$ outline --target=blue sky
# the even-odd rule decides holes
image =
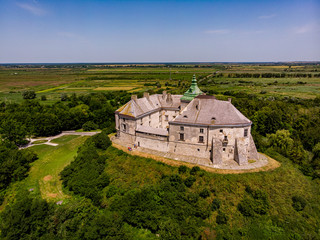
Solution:
[[[161,1],[138,1],[78,0],[0,0],[0,63],[47,62],[194,62],[276,61],[320,61],[320,0],[292,0],[288,1],[274,0],[227,0],[195,1],[191,0]]]

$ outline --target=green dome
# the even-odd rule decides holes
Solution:
[[[191,101],[196,97],[199,95],[203,94],[203,93],[199,88],[197,84],[197,81],[195,75],[193,75],[193,77],[192,82],[190,87],[184,94],[181,98],[182,101]]]

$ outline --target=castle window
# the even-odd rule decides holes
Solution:
[[[248,129],[244,129],[244,137],[247,137],[248,135]]]
[[[187,115],[182,116],[185,118],[187,118]]]
[[[181,107],[181,106],[179,106],[178,108],[180,111]]]
[[[223,152],[225,152],[226,148],[223,148]]]
[[[196,150],[200,152],[200,149],[198,149]]]
[[[201,128],[200,131],[200,133],[204,133],[204,129]]]
[[[196,105],[196,110],[198,110],[198,105]]]
[[[220,133],[223,133],[223,129],[220,129]]]
[[[165,120],[168,121],[168,115],[165,115]]]
[[[216,118],[214,117],[212,117],[211,120],[216,120]]]
[[[184,131],[184,127],[182,126],[180,126],[180,131]]]
[[[227,136],[224,136],[224,140],[223,140],[222,144],[225,148],[228,144],[228,140]]]
[[[184,134],[182,133],[180,133],[180,137],[179,140],[184,141]]]
[[[204,137],[203,136],[199,136],[199,143],[203,143],[204,141]]]
[[[121,125],[123,126],[123,131],[126,132],[126,125],[125,124]]]

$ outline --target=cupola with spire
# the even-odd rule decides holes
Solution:
[[[192,101],[193,99],[199,95],[202,95],[203,93],[199,88],[197,84],[197,82],[195,74],[193,76],[192,82],[190,87],[184,94],[181,98],[181,101],[188,102]]]

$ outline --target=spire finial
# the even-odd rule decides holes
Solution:
[[[197,82],[196,77],[196,75],[194,74],[192,79],[192,83],[196,83]]]

